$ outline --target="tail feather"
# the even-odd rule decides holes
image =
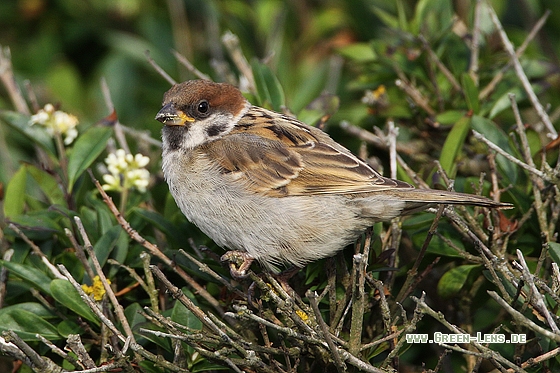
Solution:
[[[497,202],[485,197],[477,195],[448,191],[428,189],[393,189],[391,194],[405,201],[406,204],[403,212],[408,213],[424,209],[431,204],[442,204],[465,205],[470,205],[501,209],[508,209],[514,207],[508,203]]]

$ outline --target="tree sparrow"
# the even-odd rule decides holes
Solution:
[[[164,95],[163,106],[154,118],[163,123],[163,172],[174,199],[185,216],[220,246],[242,252],[247,260],[233,274],[243,276],[252,259],[256,259],[268,270],[277,271],[281,265],[304,266],[310,262],[333,255],[353,241],[368,227],[375,223],[424,209],[434,204],[459,204],[483,206],[492,208],[508,206],[479,196],[440,190],[416,189],[407,183],[384,177],[321,130],[307,125],[291,117],[252,105],[245,99],[239,90],[232,85],[201,80],[192,80],[175,85]]]

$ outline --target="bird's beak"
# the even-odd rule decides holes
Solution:
[[[187,124],[187,122],[194,122],[195,119],[187,115],[182,111],[176,109],[172,103],[168,103],[162,107],[160,111],[156,115],[155,119],[161,122],[166,125],[173,125],[182,126]]]

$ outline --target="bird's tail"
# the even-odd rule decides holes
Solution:
[[[477,195],[448,191],[428,189],[400,189],[396,188],[389,193],[406,202],[406,205],[403,212],[410,213],[424,209],[431,204],[473,205],[491,208],[504,209],[508,209],[514,207],[508,203],[497,202],[485,197]]]

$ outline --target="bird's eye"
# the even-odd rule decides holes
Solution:
[[[205,114],[207,113],[209,108],[209,104],[207,101],[203,100],[198,103],[197,110],[200,114]]]

